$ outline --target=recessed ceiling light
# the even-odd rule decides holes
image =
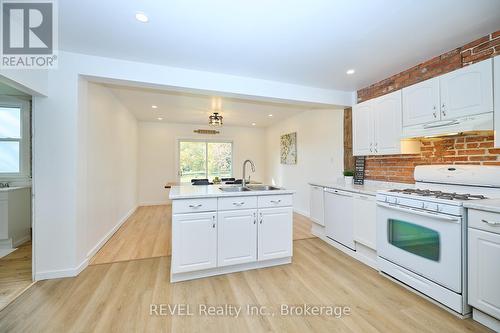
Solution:
[[[149,20],[148,16],[145,13],[141,12],[137,12],[135,15],[135,17],[138,21],[143,23],[147,23]]]
[[[273,117],[273,114],[270,114],[267,116],[272,117]]]
[[[159,107],[156,105],[152,105],[153,110],[154,109],[157,109]]]
[[[351,75],[355,73],[355,70],[353,69],[348,69],[346,72],[346,74]]]
[[[256,126],[256,123],[255,122],[251,124],[252,126]]]
[[[161,117],[156,118],[160,121],[162,121],[164,119]]]

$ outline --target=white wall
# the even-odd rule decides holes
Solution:
[[[309,217],[309,189],[308,182],[316,180],[333,180],[338,178],[343,170],[343,110],[311,110],[300,113],[268,128],[266,132],[266,139],[268,170],[268,181],[277,185],[296,190],[294,198],[294,210]],[[297,132],[297,165],[280,165],[280,136],[292,132]]]
[[[177,176],[177,139],[184,139],[233,140],[233,174],[237,179],[242,177],[242,162],[247,159],[252,159],[256,167],[256,172],[252,173],[249,166],[247,172],[253,180],[265,181],[266,175],[265,130],[260,128],[238,127],[231,127],[225,126],[219,129],[221,133],[217,135],[201,135],[193,133],[193,130],[206,127],[198,125],[176,124],[152,122],[139,122],[139,205],[150,205],[168,203],[168,190],[164,189],[165,183],[178,181]]]
[[[107,239],[137,207],[137,177],[138,137],[137,122],[135,118],[117,99],[108,88],[89,82],[88,87],[87,116],[87,143],[86,147],[87,179],[86,241],[86,251],[92,255],[104,244]]]

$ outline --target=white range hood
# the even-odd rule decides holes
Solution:
[[[468,116],[451,120],[445,120],[410,126],[403,127],[402,135],[404,139],[432,136],[446,135],[452,133],[457,133],[475,131],[482,131],[493,130],[493,112],[489,112],[483,114]]]

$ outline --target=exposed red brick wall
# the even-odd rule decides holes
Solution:
[[[414,84],[446,73],[477,62],[493,57],[500,54],[500,30],[495,32],[462,46],[438,56],[395,75],[357,91],[358,99],[358,103],[371,99]]]
[[[410,183],[414,183],[413,174],[415,166],[433,164],[469,164],[500,165],[500,149],[493,149],[493,132],[486,135],[469,135],[446,138],[428,139],[422,141],[421,154],[405,155],[367,156],[366,160],[365,175],[367,179]],[[457,69],[495,56],[500,54],[500,30],[445,53],[358,91],[358,102],[362,102],[446,73]]]
[[[467,164],[500,165],[500,149],[494,148],[494,142],[493,131],[478,135],[457,136],[441,138],[425,139],[421,141],[421,153],[417,154],[405,155],[366,156],[365,175],[367,179],[408,183],[414,183],[413,174],[416,165],[443,164]]]

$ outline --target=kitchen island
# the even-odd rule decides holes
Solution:
[[[294,191],[261,185],[235,186],[207,185],[202,186],[183,185],[172,186],[169,197],[172,201],[172,245],[171,282],[181,281],[247,270],[291,263],[293,241],[293,195]]]

